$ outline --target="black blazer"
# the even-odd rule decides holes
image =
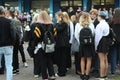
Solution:
[[[36,39],[36,41],[41,42],[43,41],[43,39],[45,31],[49,30],[50,31],[54,34],[54,25],[52,24],[47,24],[37,23],[33,23],[31,26],[31,34],[32,32],[31,37],[34,39]],[[37,38],[34,32],[34,31],[36,27],[39,28],[39,29],[41,33],[40,38]]]
[[[57,23],[56,26],[57,33],[56,40],[56,47],[68,47],[69,45],[69,41],[68,30],[67,32],[68,28],[68,24],[64,22],[60,23]]]

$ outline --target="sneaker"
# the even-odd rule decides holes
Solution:
[[[0,68],[0,75],[3,75],[4,74],[4,70],[1,70]]]
[[[61,74],[57,73],[56,72],[55,77],[63,77],[67,75],[65,74]]]
[[[104,76],[105,80],[109,78],[106,76]]]
[[[28,65],[25,61],[23,64],[24,67],[28,67]]]
[[[106,80],[103,78],[99,78],[99,80]]]
[[[5,72],[0,72],[0,75],[3,75],[4,73]]]
[[[19,74],[19,69],[15,69],[17,70],[13,70],[13,75],[15,75]]]
[[[48,79],[42,79],[45,80],[50,80]]]
[[[34,75],[34,78],[38,78],[40,76],[38,75]]]
[[[55,77],[59,77],[59,76],[56,72]]]
[[[17,75],[16,71],[15,73],[14,71],[13,76]]]
[[[54,76],[49,77],[50,80],[55,80],[57,78]]]

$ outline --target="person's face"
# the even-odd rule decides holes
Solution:
[[[10,17],[10,13],[8,12],[6,12],[5,15],[6,18],[9,18]]]
[[[56,13],[56,17],[57,21],[60,21],[61,20],[60,15],[59,17]]]
[[[98,21],[101,21],[101,17],[99,16],[97,17]]]
[[[96,19],[97,17],[97,15],[93,13],[90,14],[90,15],[92,19]]]
[[[106,9],[107,8],[103,8],[104,12]]]

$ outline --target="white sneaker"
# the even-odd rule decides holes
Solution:
[[[56,72],[55,77],[59,77],[59,76]]]
[[[24,67],[28,67],[28,65],[25,61],[23,64]]]
[[[40,76],[38,75],[34,75],[34,78],[38,78]]]
[[[103,78],[99,78],[99,80],[106,80]]]
[[[54,76],[49,77],[50,80],[54,80],[53,79],[55,80],[57,78]]]

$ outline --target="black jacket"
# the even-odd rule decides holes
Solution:
[[[42,42],[43,40],[45,31],[49,30],[50,31],[54,34],[54,28],[53,24],[45,24],[37,23],[33,23],[31,26],[31,28],[32,34],[31,34],[34,38],[35,39],[39,42]],[[40,32],[41,33],[40,38],[37,38],[35,34],[35,31],[36,27],[39,28]]]
[[[0,46],[10,46],[14,44],[16,35],[15,32],[15,30],[11,21],[12,20],[7,19],[3,17],[0,17]]]
[[[116,39],[119,44],[120,42],[120,24],[113,24],[113,22],[112,22],[110,23],[109,24],[111,28],[112,28],[116,36]]]
[[[69,41],[68,30],[67,32],[68,28],[68,24],[64,22],[60,23],[57,23],[56,26],[57,33],[56,40],[56,47],[68,47],[69,45]]]

